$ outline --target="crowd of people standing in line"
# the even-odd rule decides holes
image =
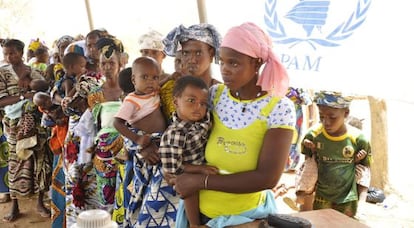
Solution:
[[[44,217],[52,217],[52,227],[69,227],[76,223],[77,216],[84,210],[101,209],[108,211],[119,227],[221,227],[250,223],[255,224],[269,215],[277,213],[273,191],[284,170],[295,169],[300,155],[301,106],[312,102],[289,85],[289,79],[285,69],[272,49],[272,41],[260,27],[252,23],[245,23],[228,30],[223,38],[211,24],[197,24],[187,27],[180,25],[170,31],[165,37],[154,30],[141,36],[139,40],[141,56],[133,60],[131,67],[127,67],[129,56],[118,38],[104,30],[92,30],[81,41],[67,35],[60,37],[50,58],[45,55],[46,45],[38,39],[29,44],[26,64],[23,59],[25,44],[18,39],[6,39],[1,42],[6,63],[0,67],[0,105],[2,113],[1,161],[0,180],[8,173],[8,183],[0,183],[0,192],[8,192],[12,201],[10,213],[3,217],[4,221],[13,222],[20,216],[18,197],[38,194],[37,212]],[[340,203],[355,202],[355,197],[344,199],[343,194],[354,195],[354,177],[345,180],[350,188],[343,190]],[[170,74],[163,71],[162,62],[167,55],[175,58],[175,72]],[[211,67],[214,62],[220,65],[222,82],[213,77]],[[317,208],[333,207],[337,200],[325,194],[323,199],[327,202]],[[44,205],[44,195],[51,191],[51,210]],[[363,164],[369,167],[370,151],[368,143],[364,148],[368,155]],[[337,122],[341,135],[348,133],[343,122]],[[326,121],[335,118],[330,114],[321,121],[324,128]],[[349,172],[355,172],[354,166],[349,165]]]

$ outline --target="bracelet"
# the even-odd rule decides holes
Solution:
[[[208,182],[209,174],[207,174],[204,180],[204,189],[207,189],[208,185]]]

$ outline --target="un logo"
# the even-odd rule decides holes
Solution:
[[[299,44],[305,43],[309,45],[315,50],[318,45],[328,47],[335,47],[340,45],[340,42],[350,37],[356,29],[360,27],[366,19],[366,15],[372,0],[359,0],[351,13],[343,16],[344,9],[340,10],[341,12],[332,11],[334,3],[348,3],[351,1],[339,1],[319,0],[301,0],[296,4],[283,9],[286,11],[282,13],[280,9],[276,9],[277,4],[277,0],[266,0],[264,20],[269,34],[275,43],[287,45],[291,48]],[[289,33],[282,23],[292,22],[292,28],[296,25],[302,29],[295,29],[294,35]],[[332,26],[331,18],[341,19]],[[286,2],[291,4],[291,0]]]

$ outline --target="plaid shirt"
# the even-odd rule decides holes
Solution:
[[[199,165],[205,162],[204,151],[212,124],[210,120],[210,115],[207,111],[206,117],[199,122],[189,122],[183,121],[178,118],[176,113],[173,113],[173,121],[169,127],[165,131],[161,139],[159,151],[164,172],[179,174],[183,172],[183,164],[190,164]]]

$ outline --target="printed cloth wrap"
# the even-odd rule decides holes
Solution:
[[[318,105],[322,105],[334,108],[348,108],[350,105],[353,97],[345,95],[340,92],[328,91],[321,91],[319,92],[315,92],[314,102]]]
[[[199,24],[193,25],[187,28],[185,26],[181,25],[169,32],[167,36],[163,41],[165,48],[164,50],[166,54],[170,56],[175,57],[177,51],[181,49],[181,43],[185,42],[189,40],[195,40],[200,41],[206,43],[215,49],[215,63],[218,63],[219,59],[219,48],[222,40],[221,36],[214,26],[210,24],[202,23],[204,24]]]

